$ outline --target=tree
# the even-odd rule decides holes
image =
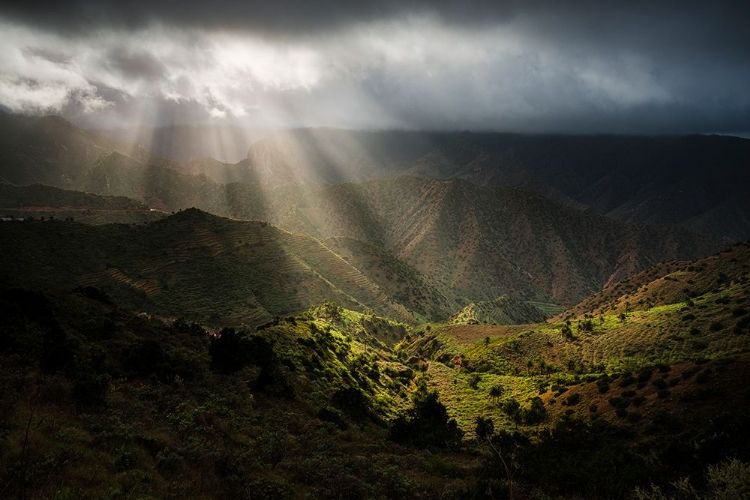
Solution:
[[[494,426],[493,422],[491,418],[485,418],[481,416],[477,416],[475,420],[475,433],[479,439],[483,440],[491,438],[494,433]]]
[[[538,397],[534,397],[531,401],[530,407],[524,410],[523,415],[524,421],[528,424],[537,424],[542,422],[546,419],[547,413],[546,409],[542,400]]]
[[[518,428],[518,425],[521,421],[522,416],[520,403],[514,399],[509,399],[503,403],[502,407],[502,411],[515,423],[516,428]]]
[[[460,444],[464,433],[458,427],[455,419],[449,419],[446,408],[438,399],[437,392],[421,389],[415,394],[413,407],[394,421],[390,431],[390,439],[396,442],[424,447],[431,446],[452,449],[457,448]]]
[[[472,373],[472,374],[469,379],[469,386],[474,390],[478,389],[478,384],[479,384],[481,380],[481,376],[477,373]]]
[[[497,402],[501,396],[502,397],[504,390],[502,386],[498,384],[492,386],[489,392],[489,393],[490,398],[492,398],[493,402],[498,403]]]

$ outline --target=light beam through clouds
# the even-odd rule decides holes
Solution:
[[[401,12],[389,3],[388,15],[355,12],[327,30],[321,16],[319,28],[307,26],[296,33],[294,23],[270,36],[255,23],[245,31],[235,23],[223,30],[218,21],[203,27],[186,22],[169,24],[157,18],[135,23],[94,23],[79,31],[49,28],[49,19],[41,24],[0,16],[4,44],[0,54],[0,105],[12,112],[59,113],[83,125],[104,127],[182,123],[229,122],[260,127],[330,126],[348,128],[462,129],[531,132],[590,132],[639,133],[734,132],[750,130],[750,59],[741,47],[747,35],[735,32],[736,24],[721,30],[730,13],[692,3],[683,11],[659,6],[654,17],[642,3],[628,9],[613,2],[612,13],[597,4],[581,1],[568,12],[552,4],[498,12],[483,4],[491,15],[485,21],[446,2],[442,9],[412,7]]]

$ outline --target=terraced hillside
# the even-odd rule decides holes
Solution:
[[[572,305],[603,287],[664,260],[694,258],[708,254],[726,246],[721,240],[667,227],[629,225],[588,212],[562,206],[546,198],[516,188],[485,188],[459,180],[439,181],[406,177],[393,180],[337,185],[322,188],[290,186],[264,191],[236,185],[229,211],[234,217],[267,220],[285,229],[321,237],[345,237],[365,242],[386,250],[433,281],[472,301],[489,301],[503,295],[512,295],[527,300]]]
[[[510,326],[472,325],[437,325],[419,331],[400,346],[408,354],[422,360],[431,386],[437,389],[449,412],[469,432],[477,416],[489,417],[505,426],[521,425],[528,429],[563,416],[592,421],[601,418],[632,423],[641,432],[658,432],[667,417],[680,423],[681,432],[701,430],[711,418],[728,419],[734,427],[747,419],[733,410],[745,406],[750,395],[742,379],[750,368],[750,244],[741,244],[699,261],[665,263],[654,267],[621,284],[619,297],[614,297],[615,288],[591,298],[546,323]],[[511,400],[519,402],[521,413],[513,413],[508,405]],[[521,418],[523,412],[537,411],[542,417]]]
[[[357,182],[410,175],[433,179],[463,179],[478,185],[523,187],[570,206],[585,207],[619,220],[640,223],[675,224],[695,231],[742,240],[750,238],[750,207],[743,188],[750,182],[746,167],[750,158],[750,141],[736,137],[700,136],[646,137],[525,135],[488,133],[370,132],[323,129],[279,131],[250,145],[247,159],[235,165],[226,165],[226,172],[252,172],[258,182],[270,186],[293,182],[320,183]],[[213,169],[214,180],[239,179],[236,173],[228,177],[219,169]]]

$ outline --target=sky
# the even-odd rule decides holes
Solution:
[[[660,134],[709,133],[748,135],[750,123],[750,2],[533,0],[521,1],[482,0],[398,1],[289,0],[259,1],[56,0],[16,2],[0,1],[0,109],[19,113],[60,115],[88,127],[220,123],[233,123],[262,127],[326,126],[357,129],[486,130],[519,132]]]

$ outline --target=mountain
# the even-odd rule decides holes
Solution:
[[[143,126],[132,128],[111,128],[92,131],[98,134],[106,136],[123,143],[138,144],[154,154],[164,158],[169,158],[181,163],[185,163],[206,157],[213,158],[220,162],[234,163],[246,158],[249,146],[276,131],[266,129],[248,128],[240,126],[210,124],[212,125],[178,125],[153,127]]]
[[[6,281],[23,285],[71,289],[78,286],[96,286],[129,308],[172,316],[187,314],[193,319],[215,324],[247,324],[255,326],[276,316],[304,310],[329,299],[352,308],[373,309],[392,318],[414,321],[412,314],[402,305],[393,301],[372,281],[318,241],[308,236],[285,232],[263,222],[246,222],[224,219],[192,209],[144,226],[108,225],[94,227],[76,223],[55,221],[35,221],[0,224],[2,253],[15,256],[0,266],[0,274]]]
[[[17,219],[40,218],[72,219],[89,224],[123,223],[136,224],[162,219],[163,214],[132,198],[94,195],[96,194],[61,189],[39,184],[20,186],[8,184],[0,184],[0,215]]]
[[[32,176],[94,193],[132,197],[164,212],[193,206],[219,215],[267,221],[291,232],[308,234],[319,239],[343,237],[367,243],[374,252],[386,252],[420,274],[410,287],[391,286],[374,274],[367,276],[411,304],[419,314],[442,319],[472,302],[500,305],[495,300],[502,295],[534,302],[570,305],[609,284],[662,260],[693,258],[714,252],[726,242],[670,228],[624,224],[596,214],[565,206],[530,191],[511,187],[481,186],[458,179],[438,180],[410,177],[330,185],[320,183],[360,176],[391,173],[440,149],[446,166],[470,160],[478,151],[503,149],[486,138],[481,143],[474,134],[433,134],[398,132],[355,132],[320,130],[292,131],[258,141],[251,149],[247,160],[231,167],[209,160],[180,166],[148,163],[106,147],[117,147],[54,117],[27,119],[6,117],[7,124],[20,119],[22,138],[9,139],[7,151],[25,147],[33,161],[22,178],[4,175],[16,184],[31,180]],[[209,178],[209,173],[223,181],[242,180],[222,185]],[[199,176],[184,172],[189,168],[202,169]]]
[[[483,186],[519,186],[572,207],[587,208],[606,216],[633,223],[670,224],[739,241],[750,238],[750,206],[743,189],[749,182],[750,140],[719,136],[630,137],[626,136],[568,136],[388,131],[367,132],[326,129],[302,129],[252,134],[245,159],[233,164],[207,158],[205,152],[171,161],[150,153],[145,148],[121,143],[92,132],[83,131],[58,117],[31,118],[5,114],[0,121],[0,180],[16,184],[43,183],[59,187],[134,197],[158,209],[173,210],[196,206],[219,213],[217,184],[240,183],[273,187],[293,183],[321,185],[395,178],[408,175],[437,179],[461,179]],[[185,137],[212,136],[206,130],[189,132]],[[225,138],[231,143],[239,142],[236,129]],[[170,132],[166,129],[158,143],[170,142]],[[217,130],[214,142],[221,143],[221,130]],[[209,139],[194,139],[197,146]],[[133,137],[146,138],[145,133]]]
[[[286,149],[274,155],[264,143],[275,139],[266,139],[252,146],[250,152],[258,166],[292,165],[305,174],[305,180],[329,182],[358,181],[406,174],[438,179],[459,178],[479,185],[524,187],[569,205],[589,207],[599,213],[630,222],[667,223],[739,240],[750,239],[750,208],[743,188],[750,183],[750,140],[732,137],[712,136],[640,137],[600,136],[561,136],[460,133],[456,134],[382,133],[315,131],[298,133],[291,139],[286,136],[285,142],[294,146],[291,153]],[[264,151],[266,156],[256,155],[256,149]],[[405,148],[403,142],[414,143]]]
[[[18,281],[56,282],[46,273],[75,274],[65,238],[108,228],[58,222],[0,224],[42,232],[59,227],[56,269],[49,266],[49,256],[20,272],[0,280],[0,439],[0,480],[9,496],[99,498],[114,495],[196,498],[216,497],[317,498],[413,497],[418,498],[498,498],[512,491],[514,498],[627,498],[648,491],[667,491],[677,481],[696,492],[695,498],[737,498],[747,482],[750,458],[747,418],[750,276],[747,244],[699,261],[681,263],[667,275],[659,266],[643,276],[701,277],[690,300],[663,296],[651,305],[627,311],[624,321],[616,308],[592,319],[589,314],[530,325],[431,324],[412,327],[368,313],[353,312],[331,303],[263,325],[250,332],[237,329],[208,330],[200,324],[135,313],[96,287],[86,286],[71,290],[19,286]],[[160,242],[183,239],[179,226],[198,230],[183,252],[194,266],[209,242],[200,222],[216,218],[189,210],[143,228],[108,227],[128,232],[127,254],[148,243],[141,231]],[[208,246],[217,251],[222,237],[233,238],[236,223],[248,234],[260,229],[247,222],[224,221]],[[219,281],[213,283],[213,306],[220,312],[227,297]],[[178,306],[185,315],[197,304],[182,290]],[[23,254],[12,254],[17,265],[25,265]],[[265,238],[279,231],[266,225]],[[87,254],[96,259],[97,246]]]
[[[327,129],[299,129],[269,132],[250,144],[246,158],[235,164],[225,164],[224,170],[234,172],[228,176],[219,167],[205,173],[219,184],[231,179],[245,182],[249,179],[270,186],[292,183],[334,184],[411,175],[435,179],[459,178],[482,186],[510,186],[523,187],[570,206],[587,207],[599,213],[625,221],[675,224],[697,231],[738,240],[750,239],[750,207],[743,190],[750,180],[747,166],[750,161],[750,140],[723,136],[600,136],[528,135],[492,133],[442,133],[391,131],[368,132]]]
[[[518,307],[515,301],[570,304],[610,282],[615,282],[657,261],[709,253],[721,242],[680,230],[630,226],[604,217],[560,206],[545,198],[513,188],[483,188],[461,181],[432,181],[413,178],[325,188],[289,187],[270,193],[266,206],[245,203],[265,211],[243,216],[276,222],[291,234],[260,222],[230,221],[192,209],[144,227],[91,227],[58,223],[11,224],[0,226],[7,254],[21,256],[4,273],[16,273],[40,263],[58,281],[63,274],[55,272],[60,256],[68,274],[64,280],[43,284],[67,287],[82,285],[104,286],[128,305],[175,315],[178,300],[195,300],[191,311],[204,321],[212,300],[212,286],[218,286],[225,298],[218,317],[257,324],[273,316],[303,310],[326,298],[354,308],[368,307],[403,321],[444,319],[473,302],[498,309],[488,316],[526,322],[541,318],[536,306]]]
[[[139,146],[121,144],[97,134],[83,130],[57,116],[31,117],[15,115],[0,115],[0,182],[18,185],[41,184],[67,189],[90,192],[102,195],[125,196],[139,200],[156,209],[173,210],[198,204],[209,207],[217,186],[204,176],[193,176],[179,171],[179,164],[153,155]]]
[[[388,251],[432,280],[474,301],[491,301],[502,295],[513,294],[525,299],[571,305],[601,288],[604,284],[619,281],[629,275],[661,261],[676,258],[694,258],[721,249],[725,242],[671,227],[637,226],[616,221],[597,214],[563,206],[539,195],[516,188],[478,186],[458,179],[443,181],[404,177],[397,179],[321,187],[287,186],[264,190],[232,185],[232,203],[227,209],[233,217],[267,220],[287,230],[309,234],[318,238],[345,237],[365,242]]]

